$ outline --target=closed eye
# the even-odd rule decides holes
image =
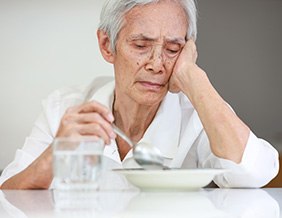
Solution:
[[[178,54],[181,50],[181,46],[177,43],[167,43],[167,45],[165,47],[166,53],[170,56],[174,56]]]
[[[175,58],[180,52],[180,49],[167,49],[165,50],[167,55],[167,56],[171,58]]]
[[[138,48],[145,48],[147,46],[139,44],[135,44],[135,47]]]
[[[132,42],[133,47],[138,51],[143,52],[147,52],[150,48],[150,43],[149,43],[142,41],[137,41],[133,43]]]
[[[175,50],[171,49],[167,49],[168,52],[174,54],[178,53],[179,51],[179,49]]]

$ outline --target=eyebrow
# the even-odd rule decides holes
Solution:
[[[168,38],[167,37],[166,42],[177,44],[184,45],[186,42],[185,38],[178,37],[176,38]]]
[[[152,38],[147,36],[143,34],[135,34],[137,35],[133,35],[128,38],[128,41],[142,40],[147,41],[151,41],[153,42],[159,40],[156,38]],[[184,45],[186,41],[185,38],[177,37],[175,38],[167,38],[166,37],[165,42],[177,44]]]

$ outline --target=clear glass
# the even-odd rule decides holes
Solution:
[[[53,143],[53,164],[54,184],[54,188],[60,190],[94,190],[98,189],[98,181],[102,166],[102,156],[104,147],[104,143],[101,139],[89,138],[56,138]]]

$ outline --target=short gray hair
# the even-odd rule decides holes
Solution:
[[[106,32],[110,38],[111,48],[114,53],[115,51],[116,43],[119,31],[121,30],[124,19],[124,15],[133,8],[139,5],[145,5],[162,1],[160,0],[107,0],[104,5],[102,9],[100,17],[100,21],[98,29]],[[187,39],[193,38],[192,39],[196,40],[197,36],[197,11],[196,6],[194,0],[173,0],[180,3],[184,10],[187,16],[188,27],[186,38]]]

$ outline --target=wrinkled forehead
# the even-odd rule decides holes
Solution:
[[[134,16],[145,16],[148,14],[156,13],[160,11],[163,11],[163,13],[167,12],[172,15],[177,16],[179,11],[180,11],[184,14],[187,21],[188,21],[188,16],[183,6],[180,2],[179,0],[157,0],[159,1],[155,1],[141,4],[141,3],[135,5],[124,12],[124,16],[123,17],[125,18],[131,15],[132,14],[134,14]],[[179,10],[178,12],[174,10],[172,10],[176,8]]]
[[[139,35],[144,35],[153,38],[157,38],[161,36],[168,38],[186,38],[187,31],[188,27],[188,22],[186,13],[182,6],[178,2],[174,1],[160,1],[160,2],[143,5],[139,5],[134,7],[125,14],[123,22],[122,29],[126,29],[127,34]]]

